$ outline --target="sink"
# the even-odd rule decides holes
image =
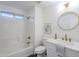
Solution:
[[[76,43],[72,42],[65,41],[61,39],[57,39],[51,38],[53,39],[49,39],[46,41],[53,43],[58,44],[69,47],[75,46],[75,44]]]
[[[61,40],[57,40],[56,44],[63,45],[63,46],[71,49],[77,51],[79,51],[79,46],[78,48],[79,44],[79,43],[74,41],[72,41],[70,42]]]
[[[54,38],[46,40],[51,43],[63,45],[65,45],[64,41],[61,39],[55,39]]]

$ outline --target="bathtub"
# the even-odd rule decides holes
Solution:
[[[17,51],[14,52],[9,54],[6,56],[4,57],[26,57],[32,54],[33,54],[34,49],[31,45],[31,47],[25,48],[21,50]]]

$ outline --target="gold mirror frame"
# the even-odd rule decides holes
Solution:
[[[65,30],[70,30],[74,29],[78,26],[79,22],[79,18],[78,14],[77,14],[73,12],[67,12],[61,15],[60,16],[57,21],[57,24],[60,29]],[[61,24],[60,26],[59,21],[62,19],[60,18],[64,16],[68,14],[72,14],[77,16],[78,18],[78,23],[72,28],[66,29],[61,27]]]

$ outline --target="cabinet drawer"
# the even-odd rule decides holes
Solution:
[[[47,48],[47,51],[52,52],[56,52],[56,49]]]
[[[68,48],[66,48],[65,55],[68,57],[79,57],[79,52],[76,51]]]
[[[57,56],[56,52],[51,51],[53,52],[49,51],[47,51],[47,57],[57,57]]]
[[[56,50],[56,45],[52,43],[46,42],[45,43],[45,47],[53,50]]]

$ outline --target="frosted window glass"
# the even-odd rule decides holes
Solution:
[[[17,16],[16,14],[15,18],[18,19],[24,19],[24,17],[22,16]]]
[[[13,13],[2,11],[0,12],[0,16],[13,18],[20,19],[24,19],[24,16],[18,15]]]
[[[3,16],[9,17],[13,18],[13,14],[5,13],[6,12],[1,12],[0,15]]]

